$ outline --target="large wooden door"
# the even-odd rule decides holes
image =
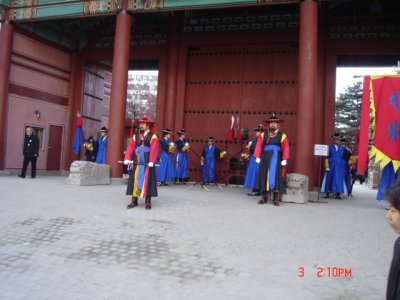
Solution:
[[[47,155],[47,169],[48,171],[55,170],[60,170],[61,155],[62,141],[63,131],[63,127],[61,126],[50,125],[49,132],[49,139]]]
[[[280,44],[234,45],[204,46],[188,50],[187,74],[185,92],[184,127],[188,133],[192,156],[190,165],[191,179],[199,180],[201,175],[200,156],[209,136],[213,136],[216,140],[216,146],[222,150],[226,150],[228,154],[228,159],[219,160],[217,168],[218,181],[242,184],[244,179],[246,166],[241,159],[241,154],[249,139],[253,139],[253,128],[262,123],[274,113],[280,118],[284,119],[283,130],[289,137],[291,144],[294,139],[296,120],[297,62],[298,55],[297,50],[289,42]],[[227,140],[227,134],[233,116],[235,128],[243,128],[243,141]],[[296,150],[292,146],[291,153]]]

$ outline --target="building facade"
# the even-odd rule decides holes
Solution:
[[[112,177],[120,177],[122,170],[116,161],[121,160],[125,139],[130,122],[126,117],[128,70],[158,69],[156,112],[156,129],[170,128],[176,131],[183,128],[187,131],[192,150],[190,170],[193,180],[199,177],[201,167],[197,158],[208,136],[214,136],[218,147],[228,152],[228,160],[220,162],[217,174],[221,181],[240,183],[244,171],[238,159],[246,140],[228,140],[226,136],[234,116],[234,128],[241,131],[245,139],[253,128],[274,113],[285,120],[281,128],[289,137],[291,152],[288,171],[307,175],[310,179],[310,188],[318,185],[319,161],[313,155],[313,145],[327,143],[334,128],[335,94],[335,71],[337,66],[380,65],[393,65],[399,60],[400,46],[399,3],[391,0],[363,1],[354,0],[344,1],[329,0],[283,1],[276,0],[188,1],[56,1],[48,0],[26,1],[5,1],[1,2],[0,85],[0,169],[18,168],[24,126],[31,125],[41,130],[43,140],[38,167],[42,169],[68,169],[71,162],[77,158],[71,151],[76,111],[82,111],[85,136],[94,135],[101,126],[109,127],[109,145],[107,161],[111,166]],[[53,151],[56,144],[60,144],[58,152]],[[59,158],[60,164],[52,165]]]

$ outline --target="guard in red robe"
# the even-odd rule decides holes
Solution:
[[[276,115],[272,115],[271,118],[265,121],[268,129],[264,132],[260,134],[258,140],[254,154],[256,159],[256,163],[260,163],[259,172],[257,178],[256,188],[260,190],[262,197],[258,202],[258,204],[263,204],[267,203],[270,193],[273,193],[273,204],[278,207],[281,200],[281,196],[285,191],[284,181],[283,176],[284,172],[283,170],[287,164],[287,160],[289,159],[289,143],[286,134],[279,131],[279,123],[284,121],[279,119]]]
[[[146,210],[151,210],[151,197],[157,197],[157,185],[155,169],[155,164],[157,160],[159,149],[159,141],[156,134],[153,131],[153,127],[154,123],[146,117],[142,117],[137,122],[139,129],[133,136],[125,154],[124,163],[125,165],[132,163],[133,167],[129,179],[127,191],[127,195],[132,195],[132,202],[126,207],[129,209],[138,206],[138,197],[145,198],[145,206]]]

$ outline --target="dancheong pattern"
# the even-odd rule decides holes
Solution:
[[[32,20],[36,19],[37,13],[37,7],[26,7],[28,8],[23,8],[12,10],[15,13],[10,16],[10,19],[13,19],[17,21],[20,20]]]
[[[106,13],[115,12],[117,7],[115,7],[115,1],[107,0],[100,0],[96,1],[89,1],[84,3],[84,15],[91,15],[102,14]]]
[[[129,9],[138,10],[146,10],[163,9],[164,7],[164,0],[130,0],[128,4]]]
[[[49,19],[56,19],[70,17],[76,17],[94,15],[114,14],[121,9],[120,5],[121,1],[117,0],[99,0],[87,1],[65,0],[60,1],[54,0],[13,0],[7,2],[6,8],[11,4],[9,18],[12,21],[27,21]],[[261,4],[271,4],[285,2],[299,2],[299,0],[128,0],[128,10],[133,11],[166,10],[185,9],[207,7],[217,7],[233,5]],[[0,11],[0,20],[5,16],[4,12]],[[3,5],[0,5],[4,11],[4,0],[0,0]]]
[[[13,0],[12,3],[12,7],[22,7],[35,6],[39,3],[38,2],[37,0]]]

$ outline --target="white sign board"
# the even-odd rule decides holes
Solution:
[[[328,156],[329,154],[329,147],[328,145],[316,144],[314,146],[314,155],[317,156]]]

